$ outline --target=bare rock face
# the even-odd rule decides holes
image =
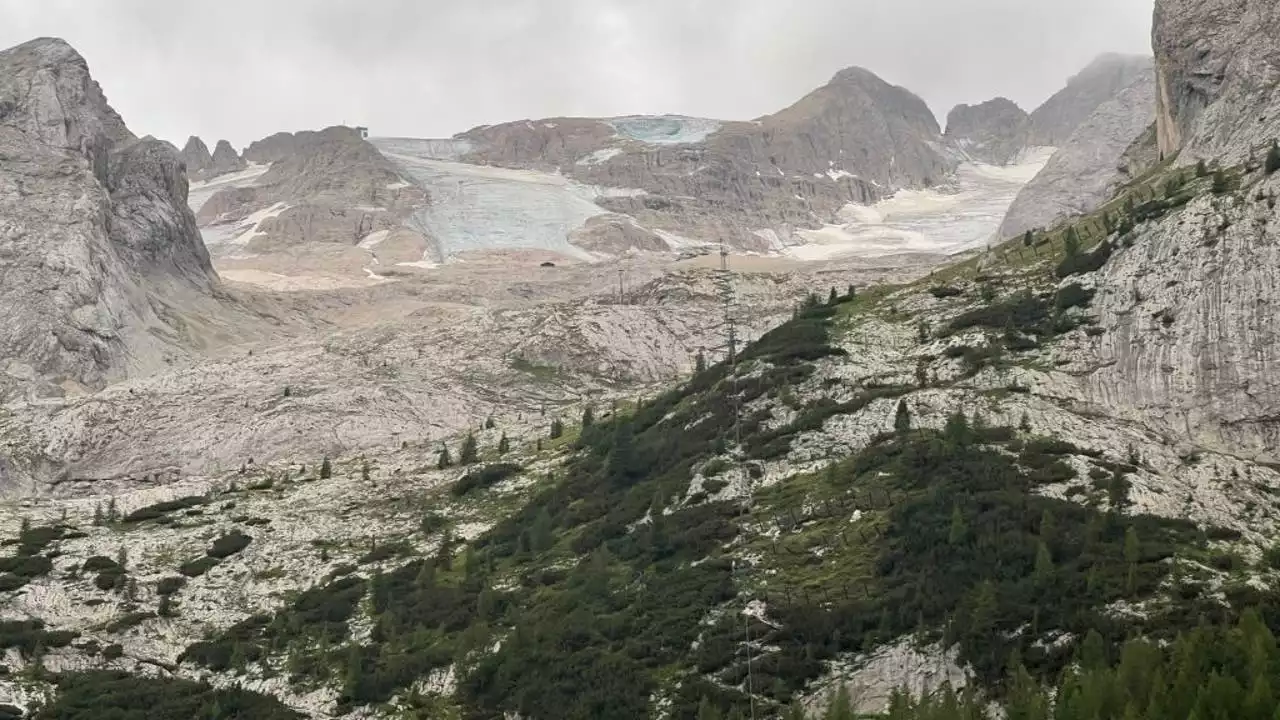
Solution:
[[[1275,42],[1280,29],[1280,14],[1271,0],[1160,0],[1156,5],[1153,36],[1158,82],[1158,146],[1165,157],[1184,149],[1180,160],[1187,163],[1203,158],[1235,163],[1265,150],[1280,134],[1280,43]]]
[[[162,366],[186,341],[178,309],[191,300],[206,299],[217,281],[186,202],[187,186],[182,160],[167,144],[153,139],[137,140],[107,103],[81,56],[61,39],[35,40],[0,53],[0,215],[0,317],[0,401],[25,394],[57,394],[79,387],[97,387],[135,371]]]
[[[257,212],[265,215],[253,228],[249,249],[256,251],[274,250],[305,243],[340,243],[354,245],[373,232],[395,229],[416,208],[427,202],[423,191],[403,181],[392,164],[350,127],[334,127],[318,132],[301,132],[294,135],[275,135],[251,146],[247,158],[273,158],[270,169],[251,187],[229,187],[212,196],[200,210],[201,225],[239,223]]]
[[[1150,70],[1152,63],[1149,57],[1106,54],[1097,58],[1078,74],[1070,79],[1065,88],[1057,93],[1031,114],[1031,132],[1030,143],[1037,146],[1060,147],[1068,141],[1079,125],[1092,116],[1099,106],[1115,97],[1119,92],[1133,84],[1141,74]]]
[[[211,157],[210,175],[214,176],[236,172],[244,169],[248,164],[243,160],[227,140],[219,140]]]
[[[631,215],[644,227],[730,243],[746,250],[769,249],[762,230],[787,238],[796,228],[817,226],[834,219],[836,212],[849,202],[870,203],[904,187],[925,187],[942,182],[956,167],[956,159],[942,148],[940,128],[924,102],[907,90],[889,84],[862,68],[849,68],[790,107],[751,122],[728,122],[676,116],[630,117],[606,119],[558,118],[480,127],[454,138],[470,149],[460,157],[465,162],[563,173],[581,182],[597,186],[643,191],[599,201],[607,210]]]
[[[946,139],[953,147],[972,159],[989,164],[1006,165],[1014,161],[1027,146],[1030,138],[1030,116],[1008,98],[999,97],[975,106],[960,104],[947,115]]]
[[[282,159],[296,150],[297,138],[293,133],[281,132],[251,143],[244,151],[243,157],[246,161],[258,163],[272,163]]]
[[[1013,237],[1032,229],[1049,227],[1063,219],[1090,212],[1109,198],[1116,184],[1147,166],[1151,158],[1139,155],[1142,145],[1135,142],[1152,123],[1155,104],[1154,72],[1148,70],[1115,97],[1099,106],[1051,158],[1043,170],[1020,191],[999,229],[1001,238]]]
[[[203,176],[214,164],[213,158],[204,142],[198,136],[190,136],[180,153],[190,177],[196,177]]]

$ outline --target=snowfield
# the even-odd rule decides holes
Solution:
[[[961,166],[952,185],[948,188],[921,190],[900,190],[890,198],[871,206],[850,204],[841,210],[840,222],[815,230],[797,230],[796,234],[804,243],[790,245],[785,252],[798,260],[817,261],[846,256],[876,257],[907,252],[955,253],[983,246],[993,237],[1019,190],[1043,168],[1052,152],[1052,147],[1025,154],[1019,163],[1005,167],[968,163]]]

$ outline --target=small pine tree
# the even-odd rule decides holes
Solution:
[[[900,434],[904,434],[910,431],[911,427],[911,422],[910,413],[905,401],[899,401],[897,408],[894,423],[895,431]]]
[[[1195,174],[1197,178],[1206,178],[1209,174],[1209,170],[1205,161],[1202,159],[1197,162],[1195,170]]]
[[[368,483],[371,478],[371,471],[368,462],[363,462],[361,470],[361,475],[362,481]]]
[[[554,418],[550,427],[550,439],[557,439],[563,436],[564,430],[563,422],[558,418]]]
[[[471,465],[479,461],[478,448],[478,444],[474,435],[469,433],[465,439],[461,448],[459,456],[459,463],[462,465]]]
[[[828,305],[835,305],[839,302],[839,297],[837,291],[835,287],[831,287],[828,299]]]
[[[594,414],[591,406],[587,405],[584,409],[582,414],[581,423],[583,429],[590,428],[594,423]]]
[[[851,300],[856,298],[856,288],[854,284],[849,284],[847,292],[847,298]]]
[[[1064,251],[1067,259],[1072,260],[1076,258],[1080,255],[1080,238],[1076,228],[1073,226],[1067,229],[1064,241]]]
[[[1023,238],[1023,245],[1026,247],[1032,247],[1034,244],[1034,234],[1032,230],[1027,230]]]
[[[438,469],[445,469],[452,466],[452,460],[450,452],[446,444],[442,444],[438,457],[438,461],[437,465]]]
[[[117,553],[116,562],[122,569],[126,569],[128,565],[128,556],[127,547],[121,546]]]
[[[1280,170],[1280,142],[1274,140],[1268,152],[1265,162],[1265,172],[1270,175]]]
[[[485,429],[493,429],[497,426],[494,419],[491,415],[486,419],[485,426],[484,424]]]
[[[326,455],[322,460],[319,473],[320,479],[329,479],[332,475],[332,470],[331,463],[328,457]]]
[[[102,504],[100,502],[95,505],[95,508],[93,518],[93,525],[98,526],[104,525],[105,517]]]
[[[283,390],[283,396],[287,398],[291,396],[291,390],[290,386],[285,386]]]
[[[108,523],[113,523],[118,521],[120,517],[115,498],[113,497],[109,499],[106,514],[106,519]]]
[[[703,373],[707,368],[707,361],[704,352],[700,349],[697,354],[695,360],[695,373]]]
[[[543,442],[541,438],[538,438],[536,442],[536,451],[540,453],[543,449]]]
[[[508,437],[505,432],[501,436],[498,444],[497,451],[498,455],[501,456],[505,455],[510,449],[510,443]]]

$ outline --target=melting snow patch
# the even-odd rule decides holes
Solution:
[[[366,250],[372,250],[389,237],[390,230],[380,230],[369,234],[358,243],[357,247]]]
[[[606,162],[612,158],[622,154],[623,150],[619,148],[606,148],[596,151],[576,161],[578,165],[596,165]]]
[[[833,181],[838,181],[844,178],[856,178],[857,176],[844,170],[829,169],[825,174]]]

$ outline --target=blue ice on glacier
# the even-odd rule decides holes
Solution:
[[[427,191],[431,199],[430,205],[409,218],[407,225],[436,239],[445,259],[467,251],[523,248],[542,249],[588,260],[593,256],[568,242],[568,235],[592,217],[606,213],[593,201],[604,193],[624,195],[627,191],[604,190],[577,183],[559,174],[474,165],[439,159],[449,155],[438,141],[391,138],[371,138],[370,142],[395,165],[404,177]]]
[[[614,118],[607,122],[621,135],[629,139],[649,144],[682,144],[702,142],[711,134],[720,129],[721,123],[715,120],[673,115],[660,116],[630,116]]]

